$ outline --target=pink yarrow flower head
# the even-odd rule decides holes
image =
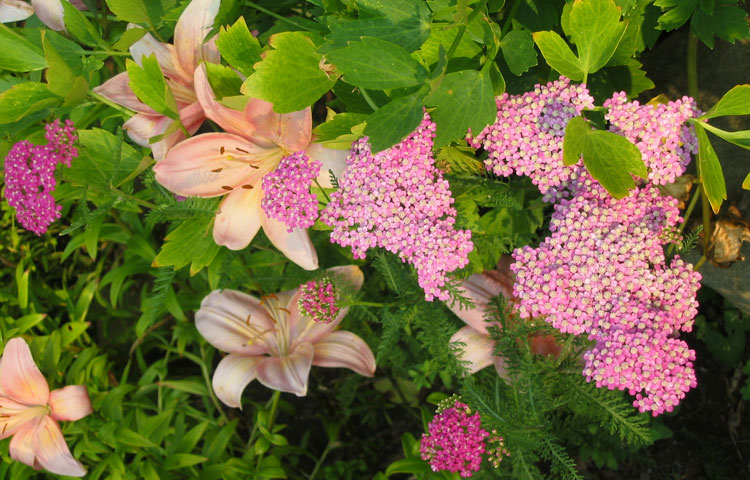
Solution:
[[[35,364],[27,343],[21,338],[13,338],[6,343],[0,363],[0,440],[12,436],[9,449],[11,457],[38,470],[43,468],[54,474],[81,477],[87,472],[81,464],[72,456],[57,422],[78,420],[93,412],[85,386],[69,386],[50,392],[47,382]]]
[[[54,174],[57,166],[61,164],[70,167],[73,159],[77,157],[78,152],[74,144],[77,139],[72,122],[68,120],[65,124],[60,124],[59,119],[47,126],[45,136],[48,141],[48,145],[36,146],[25,140],[15,144],[6,156],[4,164],[5,196],[10,206],[14,208],[20,225],[40,236],[44,234],[52,223],[61,217],[62,206],[56,204],[52,194],[57,184]]]
[[[192,0],[182,13],[176,24],[174,35],[174,45],[159,42],[148,33],[130,47],[134,61],[140,65],[144,56],[155,55],[175,99],[181,123],[191,135],[196,132],[205,119],[203,110],[197,100],[194,82],[194,71],[202,62],[219,63],[220,57],[215,41],[216,36],[204,42],[206,35],[212,30],[214,21],[220,5],[220,0]],[[138,99],[129,85],[129,77],[127,72],[122,72],[95,89],[95,92],[120,105],[137,113],[122,125],[132,140],[142,146],[152,148],[154,158],[158,161],[162,160],[170,148],[185,138],[184,131],[178,129],[161,140],[152,144],[148,141],[153,137],[164,134],[174,123],[173,119],[157,112]],[[138,26],[130,24],[127,28],[134,28]]]
[[[207,117],[219,124],[226,132],[200,134],[177,144],[154,168],[157,181],[174,193],[185,196],[213,197],[224,196],[214,223],[213,236],[216,243],[237,251],[247,247],[261,228],[273,244],[290,259],[303,268],[314,271],[318,265],[317,255],[306,229],[317,217],[317,202],[309,191],[314,175],[320,171],[317,181],[323,186],[330,186],[329,169],[337,173],[343,170],[346,151],[332,150],[312,142],[312,118],[310,108],[286,114],[274,113],[272,104],[258,99],[250,99],[243,111],[234,110],[217,103],[207,77],[205,66],[201,65],[195,70],[195,85],[199,103]]]
[[[353,333],[337,329],[349,308],[341,308],[333,321],[326,324],[317,322],[303,313],[299,307],[302,294],[301,288],[267,296],[260,299],[234,290],[214,291],[203,300],[195,319],[197,329],[210,344],[230,354],[221,360],[213,376],[213,387],[218,398],[229,407],[241,408],[241,395],[246,386],[255,378],[269,388],[305,397],[308,387],[308,378],[311,366],[348,368],[361,375],[371,377],[375,370],[375,361],[373,353],[364,341]],[[356,265],[330,268],[329,275],[358,289],[363,285],[363,274]]]
[[[505,93],[496,99],[498,110],[496,122],[477,135],[469,134],[468,141],[474,148],[483,148],[489,153],[484,165],[488,170],[499,176],[521,175],[530,177],[533,183],[538,186],[542,194],[554,195],[558,188],[570,178],[576,167],[563,165],[562,150],[565,129],[570,119],[581,114],[581,110],[594,107],[594,100],[584,85],[572,85],[566,77],[544,85],[536,84],[534,90],[521,95],[509,95]]]
[[[373,155],[366,137],[355,142],[347,159],[347,168],[338,181],[339,189],[331,194],[330,202],[321,214],[321,221],[333,227],[331,242],[351,247],[355,258],[364,258],[367,250],[374,247],[380,247],[397,254],[402,260],[414,266],[417,272],[420,286],[424,289],[426,300],[447,300],[450,294],[444,289],[447,274],[468,264],[468,254],[473,249],[470,230],[456,230],[454,226],[456,214],[448,182],[435,166],[432,153],[435,125],[426,113],[418,128],[397,145]]]
[[[338,293],[336,288],[330,278],[325,277],[318,280],[312,280],[305,283],[300,286],[300,295],[298,307],[301,313],[318,323],[325,324],[329,324],[337,318],[340,308],[337,304],[338,298]]]
[[[43,23],[51,29],[59,31],[65,29],[64,16],[64,11],[60,0],[31,0],[31,3],[21,0],[0,0],[0,23],[14,22],[24,20],[35,13]],[[71,4],[80,10],[85,10],[86,7],[82,0],[71,0]]]

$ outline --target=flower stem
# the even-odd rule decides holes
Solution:
[[[332,450],[333,446],[333,441],[329,440],[323,452],[320,457],[317,461],[315,466],[308,479],[309,480],[314,480],[316,476],[321,465],[322,465],[330,451]]]
[[[296,22],[291,19],[287,17],[282,16],[277,13],[263,7],[254,2],[245,0],[244,4],[250,6],[279,20],[306,31],[313,31],[312,29]]]
[[[363,97],[368,104],[373,110],[373,111],[377,111],[379,108],[370,97],[367,92],[364,88],[359,87],[359,89]]]

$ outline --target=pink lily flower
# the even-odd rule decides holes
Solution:
[[[20,0],[0,0],[0,23],[6,23],[24,20],[32,15],[36,13],[40,20],[51,29],[59,31],[65,29],[63,8],[60,0],[31,0],[30,6],[27,2]],[[85,4],[80,0],[71,0],[71,3],[80,10],[86,9]]]
[[[13,338],[7,342],[0,363],[0,440],[13,435],[9,448],[11,457],[38,470],[43,468],[54,474],[81,477],[87,472],[82,465],[72,456],[57,421],[74,421],[89,415],[93,410],[85,387],[79,385],[69,386],[50,392],[47,382],[35,364],[27,343],[21,338]]]
[[[451,337],[451,343],[460,342],[466,345],[459,356],[460,360],[469,362],[468,371],[474,373],[490,365],[494,365],[498,375],[507,380],[509,378],[505,366],[505,361],[503,357],[494,355],[495,342],[491,338],[486,326],[490,325],[501,326],[498,322],[485,322],[484,318],[490,300],[500,294],[507,299],[509,309],[513,310],[518,301],[513,294],[514,277],[509,268],[513,258],[509,256],[503,256],[495,269],[471,276],[462,283],[462,294],[471,299],[475,306],[471,309],[463,309],[456,303],[448,308],[468,325],[462,328]],[[560,348],[553,336],[549,335],[531,337],[530,342],[531,351],[536,354],[559,356]]]
[[[226,195],[215,218],[213,236],[216,243],[237,251],[247,247],[261,227],[275,246],[291,260],[303,268],[310,270],[318,268],[317,254],[309,238],[306,228],[298,227],[289,228],[283,221],[270,217],[260,205],[266,193],[261,182],[264,176],[276,170],[280,162],[295,152],[301,152],[309,161],[321,163],[318,180],[322,186],[330,186],[328,169],[339,175],[344,170],[347,151],[329,149],[319,144],[311,144],[312,117],[310,108],[287,114],[274,113],[271,102],[251,98],[242,112],[228,108],[217,102],[207,78],[205,65],[196,68],[194,83],[199,102],[207,117],[219,124],[226,132],[201,134],[183,141],[171,149],[163,160],[153,167],[157,181],[172,192],[184,196],[212,197]],[[308,191],[309,185],[297,185],[300,197]]]
[[[193,82],[193,72],[201,62],[219,63],[220,57],[215,42],[215,37],[203,44],[203,39],[211,29],[220,4],[220,0],[193,0],[183,12],[176,25],[173,45],[159,42],[148,33],[129,48],[134,60],[140,66],[142,57],[154,54],[173,93],[179,111],[180,121],[191,135],[196,132],[205,119],[203,111],[197,102]],[[180,129],[157,142],[150,144],[148,139],[163,134],[173,124],[174,120],[155,111],[139,100],[130,87],[128,73],[123,71],[92,91],[137,113],[122,125],[133,141],[142,146],[152,148],[154,158],[158,161],[163,159],[169,149],[186,137]]]
[[[303,396],[307,393],[309,372],[312,365],[326,367],[341,367],[348,368],[363,376],[372,377],[376,368],[373,353],[363,340],[351,332],[335,330],[348,311],[347,307],[341,308],[331,324],[317,323],[301,312],[298,306],[301,294],[300,288],[264,297],[260,300],[252,296],[234,290],[214,291],[204,298],[195,318],[197,329],[212,346],[230,353],[220,361],[213,377],[213,388],[218,398],[229,407],[241,408],[241,394],[248,384],[256,378],[268,388]],[[358,290],[363,284],[363,274],[357,266],[342,266],[329,269],[331,276]]]

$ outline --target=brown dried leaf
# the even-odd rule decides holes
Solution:
[[[728,211],[727,215],[717,221],[714,230],[712,237],[711,260],[715,265],[722,267],[729,267],[733,262],[745,260],[740,251],[744,242],[750,242],[750,222],[743,219],[741,213],[735,206],[731,206]]]
[[[678,208],[684,209],[689,198],[691,190],[696,178],[694,175],[688,174],[676,178],[674,183],[669,184],[658,187],[662,196],[670,196],[679,200]]]

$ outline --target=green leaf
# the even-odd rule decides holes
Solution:
[[[583,80],[584,72],[578,59],[562,37],[553,31],[540,31],[533,34],[533,38],[540,50],[547,63],[554,69],[563,75],[575,81]]]
[[[208,458],[193,454],[183,453],[178,453],[167,456],[164,465],[164,470],[175,470],[188,467],[202,463],[208,460]]]
[[[709,119],[721,116],[734,115],[750,115],[750,84],[735,86],[730,90],[707,112],[701,118]]]
[[[246,76],[251,75],[254,71],[254,64],[261,61],[261,47],[258,41],[251,33],[246,25],[244,17],[240,17],[232,26],[227,28],[222,27],[219,33],[216,43],[221,55],[227,62],[231,66]]]
[[[209,81],[214,93],[219,100],[225,97],[237,96],[242,86],[242,80],[232,68],[217,64],[209,63],[205,63]]]
[[[730,132],[717,128],[705,122],[701,122],[702,127],[723,139],[735,145],[745,149],[750,149],[750,130]]]
[[[500,43],[504,58],[508,67],[513,74],[520,75],[525,72],[530,68],[537,65],[537,54],[534,45],[534,41],[530,32],[526,30],[514,30],[505,34]]]
[[[154,267],[174,266],[174,270],[178,270],[190,263],[190,274],[194,275],[211,262],[218,252],[220,247],[214,241],[211,233],[212,217],[194,217],[186,220],[166,236],[163,246],[153,262]]]
[[[331,51],[326,56],[328,61],[336,66],[337,70],[343,75],[346,82],[363,88],[384,89],[413,86],[424,83],[428,74],[427,70],[402,47],[387,41],[376,38],[364,37],[361,41],[350,42],[347,47]]]
[[[46,84],[35,82],[25,82],[13,86],[0,94],[0,124],[14,123],[33,113],[43,110],[59,103],[60,99],[49,90]]]
[[[430,472],[430,467],[427,462],[418,457],[411,457],[398,460],[390,464],[385,470],[386,478],[398,473],[423,474]]]
[[[714,48],[714,36],[721,38],[730,43],[734,43],[738,40],[750,38],[750,30],[747,19],[747,12],[741,8],[735,6],[725,5],[716,5],[710,15],[701,9],[695,11],[691,19],[691,28],[693,32],[699,38],[710,48]]]
[[[65,106],[74,105],[81,102],[88,94],[88,82],[81,76],[76,73],[75,67],[66,62],[66,60],[47,38],[46,35],[42,35],[42,43],[48,66],[46,76],[49,90],[59,96],[65,98]]]
[[[125,31],[117,42],[113,46],[114,49],[120,51],[126,51],[134,44],[146,35],[149,32],[143,28],[130,28]]]
[[[352,132],[353,128],[364,123],[368,117],[366,114],[352,113],[339,113],[329,120],[319,125],[312,130],[317,142],[325,145],[329,148],[350,148],[346,147],[361,136]]]
[[[447,74],[443,79],[439,88],[425,99],[425,105],[438,107],[430,114],[436,125],[435,147],[440,147],[448,144],[452,141],[465,137],[469,129],[477,134],[496,119],[497,111],[492,85],[488,72],[481,72],[474,70],[464,70]]]
[[[369,116],[364,132],[369,138],[373,154],[396,144],[417,128],[423,117],[422,99],[423,95],[419,93],[410,95],[393,100]]]
[[[748,190],[750,190],[750,172],[746,177],[742,184],[742,188]]]
[[[614,53],[625,31],[627,24],[620,21],[621,11],[615,4],[613,0],[575,0],[570,11],[569,23],[571,40],[576,44],[580,67],[585,74],[589,74],[597,71],[605,66]]]
[[[173,119],[179,119],[177,106],[172,92],[165,80],[163,73],[155,55],[151,54],[150,56],[143,56],[141,60],[142,67],[133,61],[128,59],[126,64],[129,80],[129,85],[138,98],[153,109]]]
[[[176,390],[200,396],[208,396],[208,391],[205,382],[200,380],[192,380],[186,379],[184,380],[167,380],[159,382],[159,385]]]
[[[0,23],[0,49],[3,53],[0,56],[0,69],[10,70],[16,72],[24,72],[40,70],[47,66],[43,51],[38,47],[20,35],[3,24]]]
[[[116,136],[104,130],[98,129],[78,131],[80,148],[78,157],[71,167],[62,169],[63,177],[68,181],[81,186],[86,185],[103,189],[109,190],[110,180],[116,186],[134,172],[147,167],[147,163],[144,167],[141,160],[145,158],[132,147],[126,143],[119,142]],[[119,157],[119,165],[114,161]]]
[[[110,10],[120,19],[127,22],[154,25],[158,24],[165,12],[174,6],[176,0],[107,0],[106,2]]]
[[[137,432],[125,427],[121,426],[116,429],[115,438],[117,442],[127,446],[136,447],[157,447],[157,445],[147,438]]]
[[[22,310],[26,310],[28,303],[29,269],[23,270],[23,262],[19,262],[16,268],[15,277],[17,288],[17,298],[19,306]]]
[[[64,14],[64,21],[66,30],[82,43],[91,46],[98,44],[104,43],[99,33],[90,21],[83,15],[81,11],[76,8],[66,0],[61,1]]]
[[[583,154],[587,136],[591,130],[590,126],[584,117],[578,116],[570,120],[566,128],[563,144],[563,161],[565,165],[573,165],[579,162]]]
[[[262,61],[255,65],[255,72],[247,79],[242,87],[242,94],[272,102],[277,113],[287,113],[303,109],[315,102],[333,86],[335,78],[321,68],[322,56],[317,53],[315,45],[311,39],[302,32],[284,32],[273,35],[268,43],[274,48],[266,52]]]
[[[718,213],[722,203],[727,199],[727,195],[725,181],[721,165],[704,129],[700,124],[694,125],[699,143],[698,162],[698,170],[702,183],[704,191],[710,203],[714,213]]]
[[[689,19],[698,5],[698,0],[655,0],[654,5],[661,8],[664,13],[658,18],[658,26],[661,30],[670,31],[680,27]]]

